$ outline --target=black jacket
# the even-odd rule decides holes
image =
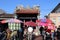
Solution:
[[[58,28],[56,34],[57,38],[60,39],[60,28]]]

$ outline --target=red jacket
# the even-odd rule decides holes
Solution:
[[[51,30],[49,29],[47,29],[46,32],[51,33]]]

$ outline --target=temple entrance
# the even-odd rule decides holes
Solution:
[[[17,19],[27,22],[25,21],[34,21],[34,23],[37,19],[37,14],[17,14]]]

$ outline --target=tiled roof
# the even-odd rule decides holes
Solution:
[[[37,9],[23,9],[19,10],[16,10],[15,14],[16,13],[23,14],[21,13],[26,14],[38,14],[39,12],[39,10]]]
[[[53,13],[59,8],[60,8],[60,3],[50,12]]]
[[[0,14],[4,14],[6,12],[4,10],[0,9]]]
[[[14,16],[14,14],[0,14],[0,18],[13,18]]]

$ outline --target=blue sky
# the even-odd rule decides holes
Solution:
[[[40,7],[40,12],[41,16],[40,17],[42,18],[53,10],[58,3],[60,3],[60,0],[0,0],[0,9],[2,9],[6,11],[8,13],[13,13],[15,8],[16,8],[17,5],[23,5],[25,8],[28,4],[30,7],[33,7],[33,5],[39,5]]]

